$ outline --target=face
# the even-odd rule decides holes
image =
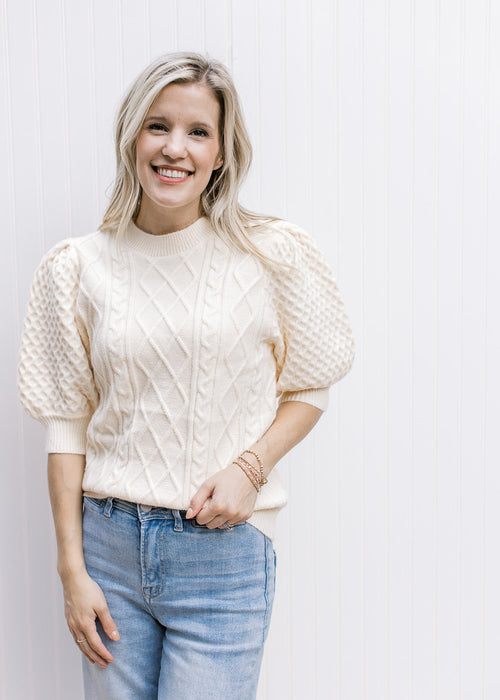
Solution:
[[[136,164],[137,174],[143,191],[140,211],[136,222],[139,227],[154,233],[179,229],[192,223],[200,216],[200,198],[209,181],[213,171],[223,164],[219,135],[220,105],[209,87],[198,83],[171,84],[164,88],[148,112],[136,143]]]

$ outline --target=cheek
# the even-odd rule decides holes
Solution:
[[[143,164],[149,161],[150,158],[151,146],[147,137],[141,136],[137,139],[136,146],[136,165]]]
[[[211,173],[212,170],[216,164],[217,157],[219,152],[217,146],[212,145],[208,148],[205,148],[203,152],[204,153],[200,153],[200,162],[202,162],[205,169]]]

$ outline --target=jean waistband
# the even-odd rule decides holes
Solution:
[[[174,517],[178,517],[185,519],[187,509],[181,510],[163,506],[154,506],[147,504],[138,503],[115,497],[94,498],[92,500],[97,501],[104,506],[105,515],[109,515],[114,508],[127,512],[138,517],[142,515],[146,515],[151,512],[158,514],[170,514]]]

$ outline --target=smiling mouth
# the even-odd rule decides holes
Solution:
[[[184,170],[177,170],[173,168],[167,168],[156,166],[152,166],[156,173],[162,177],[173,179],[185,179],[194,173]]]

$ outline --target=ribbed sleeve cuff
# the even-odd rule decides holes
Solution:
[[[302,401],[315,406],[324,412],[328,408],[329,402],[329,387],[324,387],[324,388],[282,392],[279,398],[278,405],[287,401]]]
[[[74,419],[51,418],[46,421],[46,449],[47,453],[63,453],[86,454],[86,444],[87,440],[86,435],[91,416],[86,416],[82,418]]]

